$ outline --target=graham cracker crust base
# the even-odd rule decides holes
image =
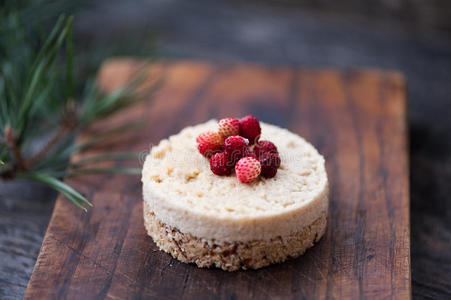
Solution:
[[[235,271],[241,269],[256,269],[297,257],[302,254],[323,236],[327,222],[327,216],[326,211],[317,219],[311,224],[298,233],[284,236],[279,236],[270,240],[257,240],[246,242],[224,242],[212,239],[197,238],[188,233],[186,234],[181,232],[177,229],[161,222],[154,214],[147,203],[145,201],[143,205],[144,219],[144,224],[148,234],[152,237],[157,246],[162,250],[170,254],[175,258],[182,262],[189,263],[194,263],[199,267],[216,267],[228,271]]]

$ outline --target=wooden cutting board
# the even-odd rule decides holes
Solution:
[[[195,61],[160,62],[151,69],[166,81],[154,97],[97,126],[101,128],[107,124],[140,120],[145,121],[145,127],[105,145],[111,151],[139,151],[145,154],[151,145],[187,126],[215,118],[253,114],[264,121],[288,128],[306,138],[325,156],[330,184],[330,207],[327,232],[319,243],[297,259],[255,271],[226,272],[215,269],[202,269],[176,261],[167,254],[159,251],[143,228],[140,176],[114,175],[91,175],[67,180],[94,202],[95,207],[84,213],[62,197],[58,199],[24,298],[113,299],[142,298],[189,299],[268,299],[379,298],[407,299],[411,297],[410,260],[408,164],[405,85],[403,78],[399,73],[368,70],[310,69],[239,64],[217,64]],[[106,62],[100,71],[99,83],[109,90],[124,83],[138,67],[138,61],[123,59]],[[93,129],[83,137],[95,137],[97,132]],[[90,156],[99,149],[85,153],[84,157]]]

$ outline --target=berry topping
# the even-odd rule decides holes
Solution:
[[[271,178],[275,176],[279,167],[281,162],[277,147],[272,142],[265,140],[259,141],[261,133],[261,128],[258,120],[253,115],[248,115],[239,120],[231,118],[225,118],[218,121],[218,132],[208,131],[200,134],[196,139],[198,145],[198,149],[201,154],[210,159],[210,168],[213,173],[220,176],[226,176],[231,174],[234,168],[239,181],[243,183],[248,183],[254,181],[257,177],[261,175],[266,178]],[[252,150],[249,146],[255,144]]]
[[[268,152],[261,155],[259,160],[261,165],[261,175],[266,178],[271,178],[275,176],[277,172],[278,167],[279,167],[281,162],[279,154],[275,152]]]
[[[249,141],[241,136],[230,136],[225,140],[224,145],[225,152],[229,159],[233,164],[237,162],[239,159],[243,157],[249,143]]]
[[[257,142],[260,137],[261,133],[261,128],[258,119],[251,115],[249,115],[244,117],[239,121],[240,125],[240,135],[248,139],[251,145]]]
[[[251,157],[257,159],[257,158],[256,154],[249,149],[246,149],[244,153],[243,157]]]
[[[206,157],[209,158],[214,154],[222,151],[222,137],[218,133],[207,131],[208,132],[201,133],[196,139],[197,144],[198,142],[198,149],[201,154]]]
[[[213,155],[210,159],[210,168],[213,173],[217,175],[222,176],[230,175],[232,171],[232,165],[228,163],[228,161],[227,157],[224,152],[220,152],[222,153],[217,153]]]
[[[249,183],[255,180],[260,174],[261,170],[261,166],[260,162],[256,159],[251,157],[243,157],[236,163],[235,170],[238,180],[243,183]]]
[[[240,124],[239,120],[231,118],[226,118],[218,121],[218,131],[223,137],[224,138],[231,136],[239,135]]]
[[[277,148],[272,142],[264,140],[261,140],[256,144],[254,148],[254,152],[258,158],[263,154],[268,153],[278,153],[278,149]]]

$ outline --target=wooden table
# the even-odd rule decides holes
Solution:
[[[26,292],[26,298],[130,298],[143,297],[179,299],[184,298],[256,298],[360,298],[371,297],[405,299],[411,296],[408,167],[405,88],[403,78],[397,73],[364,70],[302,69],[283,67],[269,67],[241,64],[211,64],[198,61],[165,62],[153,68],[167,81],[153,100],[144,102],[98,126],[97,130],[108,124],[134,120],[144,120],[147,126],[106,147],[113,151],[133,150],[146,152],[151,144],[185,127],[214,117],[239,116],[252,113],[264,121],[289,128],[312,142],[326,158],[331,190],[329,220],[326,236],[301,258],[255,271],[226,272],[214,269],[208,270],[181,263],[159,251],[145,232],[142,219],[141,183],[138,176],[100,175],[71,179],[70,183],[83,192],[96,206],[87,213],[74,210],[70,203],[61,197],[57,201],[38,259]],[[107,90],[124,83],[140,63],[131,60],[109,61],[102,69],[98,80]]]

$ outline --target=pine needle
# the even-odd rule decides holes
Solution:
[[[69,163],[69,167],[74,168],[78,168],[83,166],[87,164],[89,164],[107,161],[112,161],[127,160],[138,159],[139,157],[139,153],[131,153],[127,152],[125,153],[109,153],[97,155],[85,158],[73,163]]]
[[[94,174],[123,174],[136,175],[140,175],[141,173],[141,169],[137,168],[126,168],[117,167],[113,168],[89,168],[71,171],[67,172],[66,177],[71,177],[83,175]]]
[[[78,206],[86,210],[79,201],[83,202],[92,207],[92,203],[83,196],[78,192],[68,185],[61,181],[51,176],[40,173],[36,173],[28,172],[26,173],[18,173],[17,176],[19,178],[29,179],[46,184],[54,188],[65,195],[71,201]]]

